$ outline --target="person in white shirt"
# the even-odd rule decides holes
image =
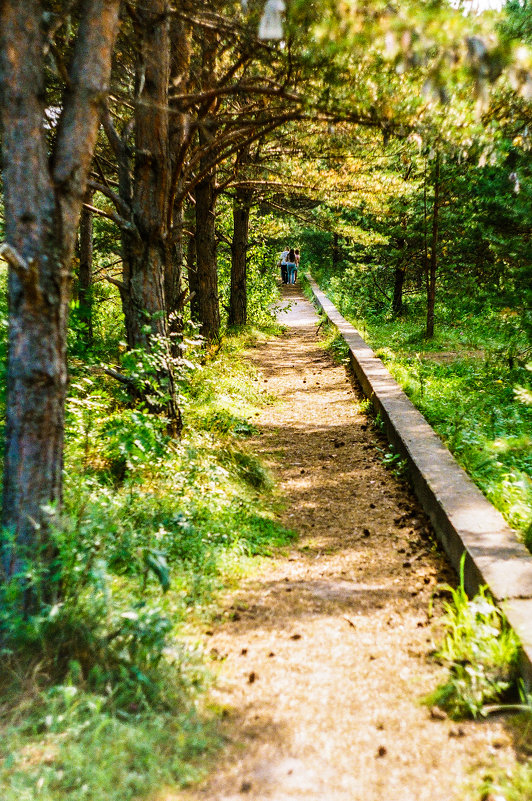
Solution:
[[[287,285],[288,281],[287,259],[289,254],[289,248],[285,247],[281,255],[280,262],[282,283]]]

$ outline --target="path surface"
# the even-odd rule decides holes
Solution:
[[[467,798],[464,785],[483,776],[492,764],[511,764],[515,756],[501,721],[457,724],[432,718],[418,700],[434,688],[441,670],[426,657],[433,646],[433,633],[426,612],[434,584],[451,577],[443,559],[431,546],[429,525],[414,497],[381,463],[385,442],[357,405],[360,398],[342,366],[336,365],[320,345],[316,333],[316,314],[297,287],[282,288],[292,306],[282,319],[288,327],[285,335],[260,346],[249,355],[278,403],[265,409],[256,421],[261,433],[253,445],[273,467],[287,495],[284,523],[299,532],[300,539],[286,556],[273,559],[229,600],[229,616],[208,639],[214,655],[222,656],[218,701],[230,711],[224,725],[228,744],[209,779],[200,787],[165,797],[187,800],[232,801],[240,799],[287,801],[450,801]]]

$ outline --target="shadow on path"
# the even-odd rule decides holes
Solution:
[[[357,393],[345,371],[323,349],[316,336],[317,315],[297,287],[283,287],[283,299],[290,309],[280,313],[287,333],[255,348],[249,356],[278,402],[265,409],[255,421],[261,433],[250,444],[273,468],[287,501],[281,522],[300,533],[295,546],[270,560],[229,599],[221,621],[207,641],[215,664],[220,666],[217,701],[228,713],[223,725],[230,747],[203,786],[160,798],[219,801],[242,799],[288,801],[450,801],[464,798],[462,787],[472,770],[485,771],[495,760],[489,749],[494,737],[507,739],[497,750],[496,762],[510,764],[515,756],[500,721],[463,724],[464,736],[454,737],[451,721],[433,721],[418,700],[436,686],[439,668],[426,657],[434,645],[426,608],[437,581],[451,579],[450,570],[432,544],[430,526],[408,486],[394,477],[381,463],[386,443],[359,407]]]

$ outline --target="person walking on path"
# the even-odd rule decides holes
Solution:
[[[281,255],[280,260],[281,276],[283,284],[288,284],[288,279],[287,260],[289,253],[289,248],[285,247]]]
[[[295,253],[296,270],[295,273],[295,281],[297,281],[297,276],[299,267],[300,259],[300,253],[299,249],[295,249],[294,253]]]
[[[290,249],[288,255],[286,264],[288,272],[288,284],[295,284],[297,269],[296,257],[294,249]]]

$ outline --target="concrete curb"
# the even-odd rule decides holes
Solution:
[[[351,364],[364,392],[384,421],[389,440],[407,461],[414,488],[452,565],[458,572],[462,555],[465,551],[465,584],[468,594],[474,594],[481,585],[487,585],[494,598],[503,609],[510,625],[518,635],[522,644],[521,672],[527,683],[532,685],[532,556],[506,523],[501,515],[488,501],[458,464],[430,426],[353,326],[345,320],[310,275],[306,273],[316,304],[338,330],[348,345]]]

